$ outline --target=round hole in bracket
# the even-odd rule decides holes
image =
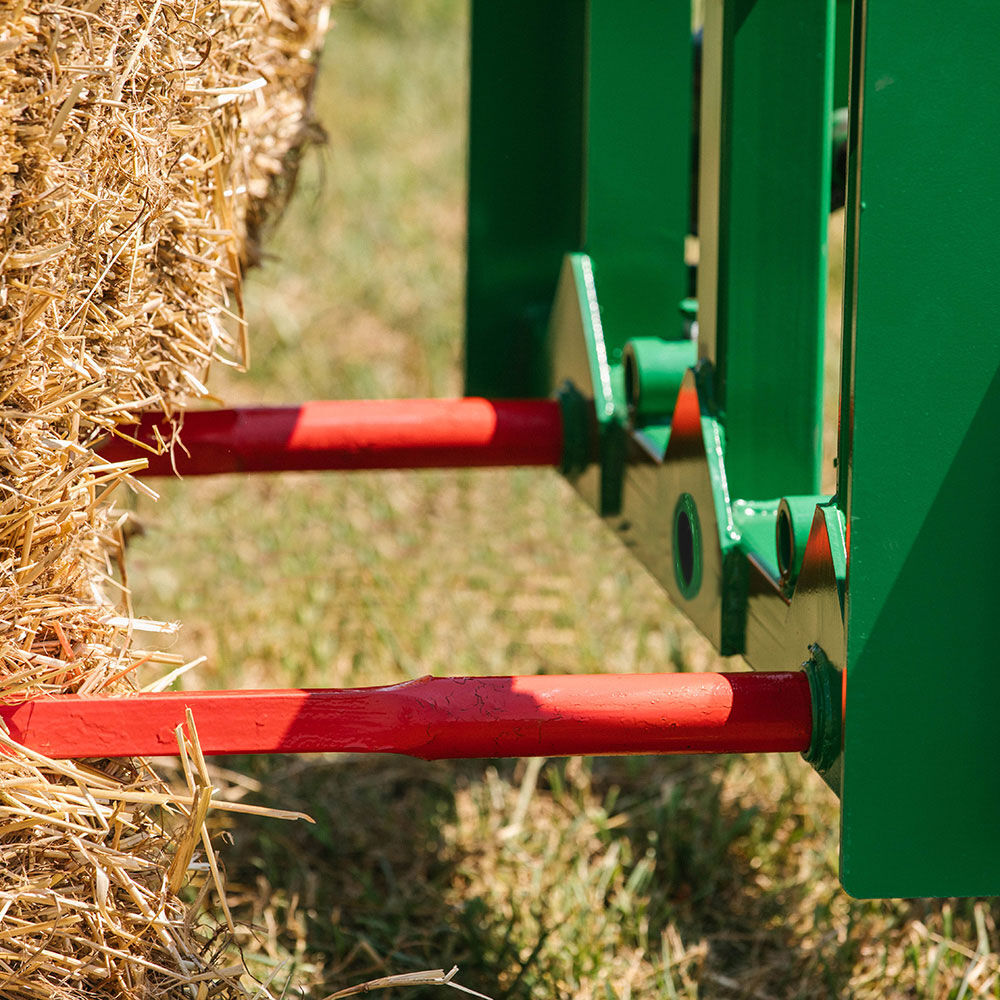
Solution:
[[[686,598],[690,599],[696,596],[700,589],[702,574],[702,541],[700,523],[694,498],[688,493],[683,493],[679,498],[674,512],[673,527],[673,558],[675,579],[682,595]]]
[[[782,503],[778,510],[776,524],[776,544],[778,567],[781,576],[784,580],[793,574],[795,562],[795,542],[791,516],[787,504]]]

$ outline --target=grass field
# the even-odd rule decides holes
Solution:
[[[1000,994],[996,901],[853,902],[837,887],[838,803],[799,757],[565,760],[425,764],[400,758],[315,757],[226,759],[220,778],[252,800],[311,813],[315,826],[231,816],[220,831],[246,963],[274,995],[319,997],[370,978],[460,964],[459,982],[497,999],[620,998],[965,997]],[[167,484],[161,503],[137,510],[146,532],[130,549],[131,585],[139,613],[185,622],[177,650],[209,661],[183,680],[190,687],[369,684],[434,674],[703,669],[717,665],[714,654],[556,475],[539,470],[265,477]],[[467,8],[465,4],[432,0],[371,0],[338,8],[315,101],[328,142],[305,159],[296,195],[248,292],[254,359],[251,375],[217,381],[215,390],[232,402],[460,393]],[[441,996],[441,987],[414,987],[391,996]]]

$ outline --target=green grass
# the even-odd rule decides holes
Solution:
[[[327,756],[228,760],[251,799],[313,814],[315,826],[229,816],[220,832],[248,967],[277,994],[317,997],[367,978],[459,963],[461,982],[496,998],[803,997],[963,997],[998,994],[997,907],[993,902],[851,902],[836,884],[838,807],[834,798],[798,757],[443,763]],[[185,622],[177,650],[210,661],[183,681],[190,687],[384,684],[422,674],[706,669],[718,661],[657,588],[555,474],[527,470],[266,477],[167,484],[161,504],[138,509],[147,532],[130,549],[131,584],[139,613]],[[466,7],[459,3],[383,1],[337,8],[315,104],[329,141],[305,159],[297,193],[247,294],[255,359],[250,376],[219,379],[215,389],[231,401],[458,394],[461,344]],[[441,989],[394,990],[395,997],[441,996]]]

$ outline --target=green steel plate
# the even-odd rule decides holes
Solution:
[[[847,673],[842,828],[842,879],[849,893],[860,897],[1000,894],[1000,769],[997,764],[1000,681],[995,637],[1000,534],[994,525],[1000,487],[997,436],[1000,425],[1000,282],[996,260],[1000,229],[998,59],[1000,7],[994,0],[967,0],[959,4],[902,0],[857,3],[856,66],[852,113],[861,130],[848,206],[851,217],[847,328],[851,333],[848,408],[854,429],[844,455],[848,501]]]

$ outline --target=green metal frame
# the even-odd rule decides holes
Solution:
[[[689,222],[692,51],[688,4],[672,2],[650,4],[647,0],[589,0],[588,11],[587,92],[584,157],[585,161],[584,249],[591,259],[600,300],[601,318],[611,362],[620,363],[625,342],[638,337],[681,338],[684,334],[679,308],[689,286],[684,251]]]
[[[743,655],[754,668],[805,667],[813,694],[815,743],[805,756],[842,799],[842,880],[858,896],[993,894],[1000,889],[993,858],[1000,814],[990,707],[1000,693],[1000,671],[992,666],[988,599],[1000,544],[988,529],[994,498],[990,437],[1000,423],[1000,339],[994,329],[1000,296],[991,254],[1000,223],[992,136],[1000,133],[993,41],[1000,36],[1000,9],[990,0],[966,0],[958,5],[897,0],[704,0],[699,129],[693,128],[690,10],[687,0],[542,3],[474,4],[466,388],[476,393],[561,396],[574,457],[563,472],[722,653]],[[819,477],[832,117],[850,81],[844,347],[837,493],[820,496]],[[686,259],[692,134],[700,135],[697,346],[686,339],[691,310]]]
[[[544,396],[549,390],[550,371],[545,340],[548,318],[563,255],[582,243],[584,54],[586,31],[586,7],[577,0],[506,0],[502,3],[478,2],[472,7],[466,330],[466,394],[514,397]]]
[[[1000,128],[995,41],[1000,35],[1000,7],[986,0],[948,4],[875,0],[856,4],[852,163],[848,200],[846,399],[841,471],[852,539],[848,589],[846,732],[844,763],[842,875],[847,890],[858,895],[992,895],[1000,893],[997,838],[1000,822],[1000,773],[996,763],[1000,670],[994,662],[995,588],[1000,557],[1000,533],[994,528],[1000,473],[995,451],[1000,418],[1000,290],[995,261],[1000,219],[995,140]]]
[[[706,0],[702,75],[699,294],[699,355],[714,364],[715,400],[727,429],[726,470],[735,496],[768,497],[783,493],[814,494],[819,491],[822,409],[822,371],[827,267],[826,254],[829,194],[835,4],[830,0]]]
[[[683,256],[689,210],[692,55],[689,5],[685,2],[650,3],[639,0],[474,2],[472,14],[466,353],[466,392],[496,396],[545,395],[551,386],[553,366],[547,334],[549,315],[564,254],[585,250],[601,292],[602,321],[610,359],[617,364],[627,339],[644,334],[675,339],[684,335],[679,305],[687,293],[688,278]]]

